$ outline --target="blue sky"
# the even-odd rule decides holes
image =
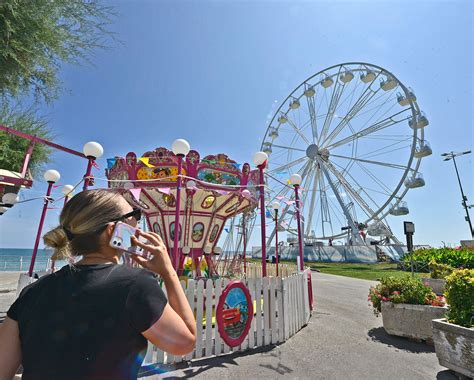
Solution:
[[[65,89],[57,103],[40,109],[57,136],[56,142],[77,150],[86,142],[92,140],[101,142],[105,149],[105,157],[122,156],[131,150],[140,153],[161,146],[169,147],[175,138],[186,138],[202,154],[225,153],[238,162],[251,162],[253,153],[259,150],[271,112],[302,81],[326,67],[345,62],[358,61],[373,63],[393,72],[402,82],[415,90],[419,104],[431,122],[425,131],[434,153],[423,161],[421,168],[427,186],[407,192],[410,215],[390,220],[393,231],[403,240],[402,221],[411,219],[416,225],[415,243],[439,246],[444,242],[457,245],[460,239],[470,238],[452,163],[443,162],[440,155],[444,151],[473,149],[473,4],[467,1],[344,1],[321,2],[317,1],[143,1],[113,2],[119,14],[112,27],[119,41],[108,50],[98,51],[93,56],[94,66],[64,66],[61,75]],[[32,247],[41,210],[41,200],[18,205],[1,217],[0,247]],[[61,184],[76,183],[83,175],[86,162],[59,152],[50,167],[62,172]],[[458,159],[467,198],[474,204],[474,174],[471,155]],[[46,185],[40,177],[32,190],[24,193],[26,199],[45,192]],[[44,230],[56,225],[59,210],[50,210]],[[99,161],[101,168],[95,175],[103,177],[104,162]]]

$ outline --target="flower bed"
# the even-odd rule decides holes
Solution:
[[[383,278],[377,286],[371,288],[369,292],[369,299],[372,303],[373,309],[376,315],[382,312],[383,325],[388,334],[411,338],[428,340],[432,338],[431,320],[437,318],[442,318],[447,310],[444,304],[444,298],[436,295],[430,288],[425,286],[420,280],[407,275],[399,278],[389,277]]]

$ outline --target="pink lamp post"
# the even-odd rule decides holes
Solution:
[[[190,149],[190,145],[186,140],[182,139],[178,139],[173,142],[172,147],[173,153],[177,156],[178,160],[177,186],[176,197],[176,203],[175,218],[174,229],[173,260],[174,269],[177,271],[179,267],[179,247],[180,223],[179,225],[180,213],[181,190],[182,180],[181,176],[182,168],[182,163],[183,159],[188,153]]]
[[[300,270],[302,271],[304,269],[303,246],[303,239],[301,227],[300,201],[299,196],[299,191],[298,191],[302,181],[302,177],[298,174],[295,173],[290,176],[290,181],[294,188],[295,192],[296,214],[298,232],[299,252]]]
[[[70,185],[64,185],[61,191],[64,196],[64,203],[63,207],[65,207],[69,199],[73,196],[74,186]]]
[[[47,208],[49,203],[49,199],[51,192],[53,184],[60,180],[60,175],[58,171],[54,170],[47,170],[44,175],[44,179],[48,182],[48,186],[45,198],[42,212],[36,238],[35,244],[33,250],[32,257],[28,273],[29,277],[32,277],[33,271],[38,249],[45,217],[46,216]]]
[[[278,214],[280,206],[279,202],[276,201],[272,203],[272,207],[274,211],[275,229],[275,237],[276,241],[275,245],[276,265],[276,275],[278,278],[279,272],[279,266],[278,247]]]
[[[261,231],[262,253],[262,276],[266,278],[266,241],[265,218],[265,208],[264,177],[264,173],[263,171],[266,165],[268,159],[268,155],[263,152],[256,152],[253,158],[254,164],[258,167],[260,176],[260,198],[261,220]]]
[[[85,144],[83,148],[83,154],[87,157],[88,161],[87,169],[84,178],[84,183],[83,190],[87,190],[89,185],[91,181],[89,177],[90,177],[93,165],[95,160],[99,158],[103,155],[103,147],[99,143],[91,141]]]

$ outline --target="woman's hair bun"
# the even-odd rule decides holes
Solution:
[[[70,255],[69,248],[69,241],[65,231],[62,226],[58,226],[44,235],[43,238],[45,245],[50,247],[54,249],[54,255],[55,260],[67,259]]]

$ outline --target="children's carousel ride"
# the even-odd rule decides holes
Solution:
[[[250,225],[246,220],[254,220],[253,216],[258,205],[255,186],[258,182],[258,171],[251,171],[248,163],[240,165],[224,154],[209,155],[202,158],[197,151],[191,150],[185,155],[178,155],[165,148],[161,147],[137,157],[133,152],[127,154],[125,158],[118,157],[110,161],[106,173],[109,188],[122,190],[123,194],[132,205],[141,208],[146,218],[148,229],[157,233],[161,236],[172,257],[173,263],[181,276],[196,278],[207,277],[235,276],[242,272],[241,263],[245,258],[247,235]],[[225,253],[217,243],[224,240]]]

